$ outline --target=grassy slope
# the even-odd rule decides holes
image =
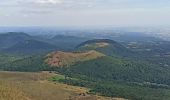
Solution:
[[[75,62],[91,60],[92,59],[96,59],[96,58],[104,56],[104,55],[95,51],[88,51],[90,52],[82,53],[73,53],[59,52],[59,55],[54,53],[50,54],[46,57],[43,55],[41,55],[33,56],[21,59],[13,61],[14,62],[10,62],[0,67],[1,70],[14,71],[24,71],[28,72],[32,71],[30,72],[39,71],[50,70],[54,70],[57,68],[53,67],[50,67],[47,63],[48,61],[52,62],[54,61],[55,63],[53,64],[58,66],[56,62],[59,60],[63,62],[62,63],[61,65],[71,65],[75,63]],[[58,56],[60,57],[56,59],[56,56]],[[45,61],[46,59],[46,63]],[[51,56],[53,57],[50,57]]]
[[[85,93],[89,90],[88,89],[80,87],[72,86],[64,84],[59,83],[55,83],[47,81],[48,78],[54,76],[54,75],[55,74],[45,72],[41,73],[34,73],[16,72],[0,72],[0,92],[5,94],[0,96],[1,98],[5,98],[5,100],[57,100],[65,100],[70,98],[70,100],[82,100],[83,97],[83,100],[97,100],[97,98],[100,98],[100,100],[109,100],[109,98],[107,98],[91,95],[83,96],[79,96],[80,93]],[[11,99],[10,96],[13,96],[16,95],[16,99]],[[58,76],[58,75],[56,73],[55,75]],[[62,76],[60,75],[59,75],[60,78]],[[118,100],[120,99],[116,99],[114,100]],[[7,94],[8,96],[8,97],[6,96]],[[13,91],[8,91],[11,90]],[[17,95],[15,94],[18,93]]]
[[[49,65],[58,67],[67,66],[73,65],[78,62],[81,62],[90,60],[95,59],[100,57],[105,56],[105,55],[96,51],[92,50],[91,51],[85,52],[72,52],[74,53],[70,52],[62,52],[60,51],[52,53],[48,55],[46,61]]]
[[[109,43],[101,42],[99,43],[87,44],[86,44],[81,47],[82,49],[85,48],[83,49],[87,48],[92,49],[103,48],[110,45]]]
[[[13,85],[10,83],[9,85],[9,82],[0,81],[0,100],[30,100],[23,92],[18,90],[18,88],[17,88]]]

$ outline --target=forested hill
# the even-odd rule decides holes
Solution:
[[[134,55],[134,52],[133,52],[125,47],[119,43],[113,40],[107,39],[92,39],[94,40],[89,40],[80,44],[76,47],[76,49],[82,51],[91,50],[95,50],[103,53],[109,56],[117,56],[126,57],[130,57]]]

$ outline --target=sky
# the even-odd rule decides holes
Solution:
[[[88,27],[93,26],[97,27],[104,26],[119,26],[117,27],[124,26],[169,26],[170,24],[170,0],[0,0],[0,26],[83,26],[81,27],[90,26]]]

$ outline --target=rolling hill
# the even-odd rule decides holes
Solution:
[[[6,49],[1,50],[6,53],[21,54],[40,54],[42,53],[51,51],[56,49],[56,46],[53,45],[42,41],[35,40],[31,39],[33,40],[27,40],[20,42],[19,42],[12,46]]]
[[[1,47],[0,45],[0,50],[3,49],[9,48],[10,47],[20,42],[27,40],[34,38],[33,37],[25,33],[17,32],[10,32],[8,33],[0,34],[0,41]]]
[[[60,67],[69,66],[73,65],[78,62],[82,62],[90,60],[99,58],[105,56],[105,55],[96,51],[92,50],[91,51],[85,52],[60,52],[62,51],[54,52],[52,53],[47,55],[47,58],[45,62],[52,66],[56,67]]]
[[[166,84],[164,85],[170,84],[169,78],[168,77],[170,76],[169,71],[170,73],[170,69],[164,68],[161,67],[156,65],[145,62],[137,62],[126,60],[120,59],[122,58],[113,57],[109,57],[105,56],[97,59],[77,63],[70,67],[69,70],[73,75],[82,75],[87,77],[87,78],[103,80],[103,79],[109,81],[114,80],[130,82],[137,82],[141,83],[146,82],[160,84]]]
[[[92,39],[94,40],[89,40],[80,44],[76,47],[79,52],[79,50],[82,51],[91,50],[95,50],[100,52],[109,56],[116,56],[114,55],[119,56],[128,56],[133,55],[133,53],[122,45],[117,42],[114,41],[109,39]]]
[[[144,61],[136,61],[132,59],[122,59],[122,55],[124,55],[124,52],[129,52],[129,51],[118,43],[111,40],[106,40],[101,39],[103,40],[91,40],[84,43],[78,46],[79,50],[80,51],[70,52],[65,52],[59,51],[50,53],[46,55],[33,56],[22,59],[17,60],[7,64],[1,67],[1,69],[5,70],[24,71],[34,71],[53,70],[57,70],[63,68],[63,69],[68,68],[73,75],[82,75],[87,77],[91,77],[97,79],[113,80],[117,80],[133,82],[147,82],[161,84],[170,84],[170,82],[168,76],[170,76],[169,71],[170,73],[170,68],[165,68],[155,64]],[[112,54],[110,55],[117,55],[119,56],[110,56],[105,50],[112,52]],[[26,49],[33,48],[35,48],[28,45]],[[41,47],[41,45],[37,45],[36,43],[35,47]],[[26,45],[21,45],[25,47],[24,48],[24,50]],[[47,46],[42,46],[42,48],[43,48]],[[123,53],[121,54],[119,55],[119,53]]]
[[[0,53],[13,54],[20,54],[24,55],[40,53],[50,52],[52,50],[59,50],[70,51],[74,50],[75,47],[82,42],[86,41],[87,39],[85,38],[73,36],[57,35],[51,38],[39,36],[34,35],[34,36],[29,35],[25,33],[19,32],[11,32],[7,33],[1,33],[0,36],[0,42],[1,46],[0,49]]]
[[[167,77],[170,77],[170,73],[169,75],[170,69],[168,68],[164,68],[160,66],[150,63],[142,61],[138,62],[130,60],[123,59],[120,57],[115,57],[107,56],[101,53],[91,50],[93,51],[79,52],[54,52],[47,55],[34,56],[22,59],[17,60],[10,63],[2,66],[1,68],[2,70],[17,71],[47,71],[49,70],[58,71],[63,74],[65,74],[65,70],[69,69],[69,73],[73,75],[74,76],[80,76],[86,77],[91,79],[102,80],[112,81],[116,80],[120,81],[137,82],[141,83],[146,82],[154,83],[159,84],[170,84],[169,78]]]
[[[40,39],[33,36],[31,36],[25,33],[19,32],[10,32],[8,33],[0,34],[0,45],[1,43],[0,51],[2,55],[2,53],[11,54],[17,54],[15,55],[20,54],[25,55],[32,54],[48,52],[48,51],[55,50],[56,47],[53,45],[44,41],[40,41]]]
[[[123,58],[121,57],[130,57],[136,54],[131,51],[120,44],[112,40],[106,39],[95,39],[93,40],[89,40],[84,42],[77,46],[75,51],[70,52],[60,51],[53,52],[43,55],[37,55],[21,59],[17,59],[0,67],[1,70],[14,71],[34,72],[43,71],[54,71],[58,73],[66,76],[66,78],[59,81],[67,84],[76,85],[89,88],[92,90],[88,91],[91,93],[114,97],[121,97],[126,98],[132,100],[160,100],[161,96],[163,98],[165,97],[170,98],[169,95],[165,96],[162,94],[167,93],[169,94],[170,84],[170,68],[166,67],[163,67],[153,63],[141,60],[137,61],[133,58],[129,59]],[[36,40],[26,40],[28,41],[21,42],[13,47],[11,50],[17,51],[16,48],[21,48],[25,51],[29,50],[33,52],[35,47],[35,50],[39,50],[38,48],[44,49],[48,49],[54,46],[49,46],[49,44],[45,42],[41,42]],[[150,94],[146,94],[148,90]],[[155,96],[159,95],[159,97]]]

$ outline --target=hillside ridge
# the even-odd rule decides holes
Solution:
[[[87,61],[90,60],[95,59],[100,57],[105,56],[105,55],[94,50],[89,50],[91,51],[83,52],[65,52],[61,51],[53,52],[47,55],[47,60],[46,58],[45,62],[52,66],[59,67],[65,66],[69,66],[75,64],[77,62]]]

